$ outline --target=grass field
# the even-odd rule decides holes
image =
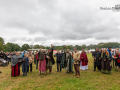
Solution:
[[[89,69],[86,71],[81,71],[80,70],[81,74],[80,78],[78,78],[74,77],[74,73],[72,74],[66,74],[66,72],[63,68],[61,74],[60,72],[56,72],[56,63],[53,67],[53,71],[52,74],[42,75],[38,75],[39,71],[35,69],[35,63],[33,66],[33,71],[32,73],[28,73],[28,76],[24,77],[23,78],[22,73],[21,71],[21,75],[17,77],[11,77],[11,67],[10,65],[6,67],[0,67],[0,71],[2,71],[2,74],[0,74],[0,90],[120,90],[120,72],[117,72],[113,69],[111,74],[110,75],[106,74],[103,74],[98,71],[94,72],[93,71],[93,59],[91,55],[92,54],[88,54],[89,62]]]

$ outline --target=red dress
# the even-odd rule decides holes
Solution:
[[[20,67],[18,62],[15,66],[12,66],[11,76],[16,77],[14,76],[19,76],[20,74]]]
[[[88,65],[88,61],[87,54],[85,53],[81,53],[80,57],[80,61],[82,61],[82,66],[84,66]],[[83,57],[83,58],[82,59],[82,57]]]

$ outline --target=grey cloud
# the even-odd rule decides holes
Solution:
[[[11,42],[15,42],[19,40],[21,41],[25,41],[27,38],[26,37],[20,38],[14,37],[8,40]]]
[[[97,1],[93,0],[89,1],[88,0],[86,4],[86,1],[76,0],[30,0],[32,1],[26,0],[0,0],[0,12],[2,13],[0,16],[0,25],[1,27],[14,28],[18,28],[23,29],[27,31],[29,35],[43,34],[43,37],[39,37],[37,36],[34,38],[29,37],[21,38],[13,38],[9,41],[14,42],[18,40],[18,39],[22,41],[23,40],[27,42],[41,42],[47,44],[49,44],[48,40],[53,40],[55,41],[60,40],[64,41],[71,40],[85,40],[89,38],[94,38],[97,40],[107,40],[115,37],[119,38],[120,29],[118,28],[119,26],[120,21],[119,12],[105,11],[101,11],[100,8],[102,6],[106,6],[110,4],[110,5],[115,6],[115,4],[112,5],[112,1],[107,4],[103,3],[104,1],[105,0]],[[116,4],[118,1],[120,0],[116,0]]]
[[[45,37],[35,37],[34,40],[36,42],[46,41],[48,39]]]
[[[22,37],[18,38],[19,37],[14,37],[9,39],[10,42],[14,42],[14,43],[18,41],[23,42],[27,41],[25,42],[31,42],[35,40],[31,38]]]

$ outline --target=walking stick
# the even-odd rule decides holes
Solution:
[[[113,60],[113,69],[114,67],[114,58]]]

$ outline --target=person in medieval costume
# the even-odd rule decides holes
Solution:
[[[109,53],[109,59],[110,67],[112,68],[111,62],[112,60],[112,56],[111,49],[113,48],[109,47],[107,50]]]
[[[7,58],[6,54],[2,51],[1,50],[0,57],[1,58],[5,60],[7,60]]]
[[[52,49],[50,49],[48,50],[46,64],[47,62],[47,69],[49,69],[49,73],[53,72],[52,71],[52,67],[55,63],[53,56],[53,49],[53,45],[51,43],[51,47]]]
[[[34,55],[32,55],[31,51],[29,52],[28,57],[29,58],[29,67],[30,67],[30,72],[32,72],[32,64],[34,62]],[[29,69],[28,69],[29,70]],[[28,72],[29,72],[29,71]]]
[[[86,52],[85,53],[84,49],[82,49],[82,52],[80,56],[80,69],[83,70],[87,70],[88,68],[88,60]]]
[[[61,73],[61,65],[62,55],[59,51],[58,49],[56,54],[55,54],[57,66],[57,72],[59,72],[60,71]]]
[[[101,53],[97,47],[95,51],[92,55],[94,59],[94,70],[92,71],[96,71],[96,65],[99,71],[100,70],[101,72]]]
[[[62,57],[61,64],[61,68],[66,68],[66,63],[67,65],[66,58],[65,47],[64,45],[64,50],[62,49],[63,50],[62,53]]]
[[[74,55],[77,48],[74,47],[74,51],[72,51],[72,64],[74,67],[74,63],[73,56]]]
[[[73,73],[73,68],[72,59],[72,55],[69,51],[69,50],[68,48],[66,53],[65,49],[65,45],[64,47],[64,52],[62,58],[61,64],[61,68],[65,68],[66,69],[66,73]]]
[[[115,62],[115,71],[117,71],[118,62],[117,62],[119,55],[119,51],[117,49],[116,52],[113,58],[114,58]]]
[[[28,55],[26,51],[24,50],[22,54],[22,57],[25,57],[25,53],[26,53],[27,57],[26,55],[27,58],[28,56]],[[27,65],[27,71],[29,74],[29,65]]]
[[[79,63],[80,63],[80,53],[77,51],[77,48],[75,48],[75,53],[73,54],[73,60],[74,60],[74,69],[75,69],[75,76],[77,76],[79,78],[80,77],[80,69],[79,69]],[[78,76],[77,75],[78,75]]]
[[[22,67],[23,76],[27,76],[28,69],[27,69],[29,65],[29,58],[27,57],[27,53],[24,53],[24,56],[21,61],[18,62],[23,62]]]
[[[37,58],[39,61],[39,73],[40,71],[39,75],[41,75],[41,72],[45,74],[46,74],[46,54],[45,50],[41,51],[42,48],[40,48],[40,51],[38,53],[38,57]]]
[[[7,60],[6,57],[6,56],[3,52],[2,50],[0,53],[0,58]],[[2,73],[1,70],[0,73]]]
[[[119,51],[117,59],[117,65],[119,68],[118,69],[120,72],[120,51]]]
[[[102,64],[101,71],[103,73],[107,73],[105,74],[111,73],[111,69],[109,61],[109,52],[105,49],[103,49],[101,56],[102,60]]]
[[[35,52],[34,59],[34,64],[36,64],[36,69],[38,69],[38,65],[39,59],[36,58],[38,58],[38,54],[39,53]]]
[[[14,76],[19,76],[20,74],[20,65],[23,63],[18,62],[22,60],[22,57],[18,54],[20,53],[16,52],[16,55],[9,57],[8,56],[8,61],[11,62],[11,76],[16,77]]]

